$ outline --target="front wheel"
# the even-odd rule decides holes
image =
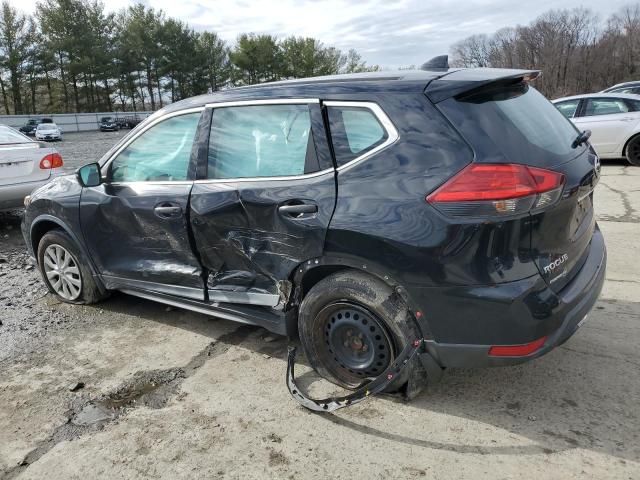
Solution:
[[[377,278],[351,269],[330,275],[316,284],[305,297],[300,307],[299,322],[300,341],[311,367],[327,380],[343,387],[353,389],[382,374],[399,354],[411,339],[420,338],[419,331],[405,304],[392,288]],[[410,365],[391,385],[389,390],[396,390],[407,381],[415,365]]]
[[[630,140],[629,144],[627,145],[626,154],[627,159],[630,164],[636,166],[640,166],[640,135]]]
[[[62,302],[77,304],[89,304],[94,303],[104,298],[96,284],[84,257],[79,249],[67,233],[61,230],[53,230],[46,233],[39,242],[37,254],[39,267],[46,285],[51,293],[56,295]]]

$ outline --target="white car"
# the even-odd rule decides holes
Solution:
[[[625,158],[633,165],[640,166],[640,95],[616,93],[594,93],[562,98],[553,101],[558,110],[571,120],[580,131],[591,130],[591,135],[589,141],[601,158]]]
[[[7,126],[0,124],[0,211],[11,210],[22,207],[26,196],[55,177],[63,174],[63,160],[59,153],[53,148],[35,141]]]
[[[35,132],[35,136],[36,140],[62,140],[62,132],[60,128],[54,123],[40,123],[37,127]]]

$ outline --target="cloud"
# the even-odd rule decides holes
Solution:
[[[325,43],[346,50],[356,48],[368,63],[381,65],[388,68],[419,64],[436,55],[447,53],[451,44],[474,33],[491,33],[502,27],[528,23],[547,10],[560,7],[557,0],[539,0],[535,2],[518,3],[511,0],[441,0],[437,1],[411,0],[218,0],[214,2],[203,0],[154,0],[153,6],[164,10],[168,16],[179,18],[198,30],[214,30],[232,44],[242,32],[269,33],[283,37],[290,35],[315,37]],[[623,6],[628,0],[611,0],[605,3],[597,0],[564,0],[562,8],[586,7],[605,17]],[[126,0],[111,0],[105,3],[107,10],[116,10],[134,2]],[[34,11],[34,3],[21,0],[9,0],[19,9]]]

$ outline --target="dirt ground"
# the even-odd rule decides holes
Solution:
[[[640,222],[640,169],[615,162],[603,165],[603,177],[596,194],[598,213],[610,254],[605,289],[589,320],[570,341],[542,358],[521,366],[500,369],[447,371],[441,383],[434,385],[409,404],[395,397],[378,397],[331,415],[310,414],[289,398],[284,382],[286,340],[258,329],[117,294],[95,306],[62,305],[47,293],[25,252],[16,214],[0,216],[0,477],[9,479],[176,478],[357,478],[506,479],[534,477],[548,479],[591,478],[639,479],[640,470]],[[123,133],[70,135],[58,146],[70,169],[97,159]]]

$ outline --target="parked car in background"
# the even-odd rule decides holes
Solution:
[[[102,117],[99,124],[99,130],[102,131],[118,131],[120,127],[116,120],[112,117]]]
[[[139,124],[142,120],[136,115],[128,115],[123,117],[117,117],[116,122],[120,128],[127,129],[132,129]]]
[[[567,340],[583,324],[604,283],[606,249],[593,210],[593,191],[601,175],[596,155],[578,132],[530,83],[539,71],[488,69],[449,70],[446,66],[432,70],[365,73],[289,81],[227,90],[174,103],[149,117],[101,159],[32,193],[21,228],[51,292],[67,303],[93,303],[114,290],[232,320],[255,324],[282,335],[299,336],[310,364],[327,379],[352,389],[383,374],[397,388],[407,382],[422,383],[424,369],[512,365],[539,357]],[[385,372],[408,346],[420,346],[423,338],[425,346],[399,374]]]
[[[37,127],[35,133],[36,140],[52,141],[57,140],[62,140],[62,132],[60,128],[54,123],[40,123]]]
[[[23,126],[19,128],[20,132],[26,135],[34,136],[37,127],[41,122],[41,120],[37,119],[29,119]]]
[[[617,84],[613,86],[601,91],[600,93],[613,93],[636,94],[640,94],[640,81],[631,81],[633,82],[628,82]]]
[[[561,98],[553,101],[557,109],[574,123],[579,130],[591,130],[590,142],[598,154],[600,158],[625,158],[633,165],[640,166],[640,97],[632,94],[610,93],[594,93]]]
[[[23,206],[25,196],[55,177],[62,174],[63,159],[55,149],[36,142],[8,126],[0,125],[0,211],[17,209]]]
[[[40,119],[29,119],[23,126],[19,128],[19,131],[25,135],[34,136],[37,128],[41,123],[49,124],[54,123],[52,118],[42,118]]]

